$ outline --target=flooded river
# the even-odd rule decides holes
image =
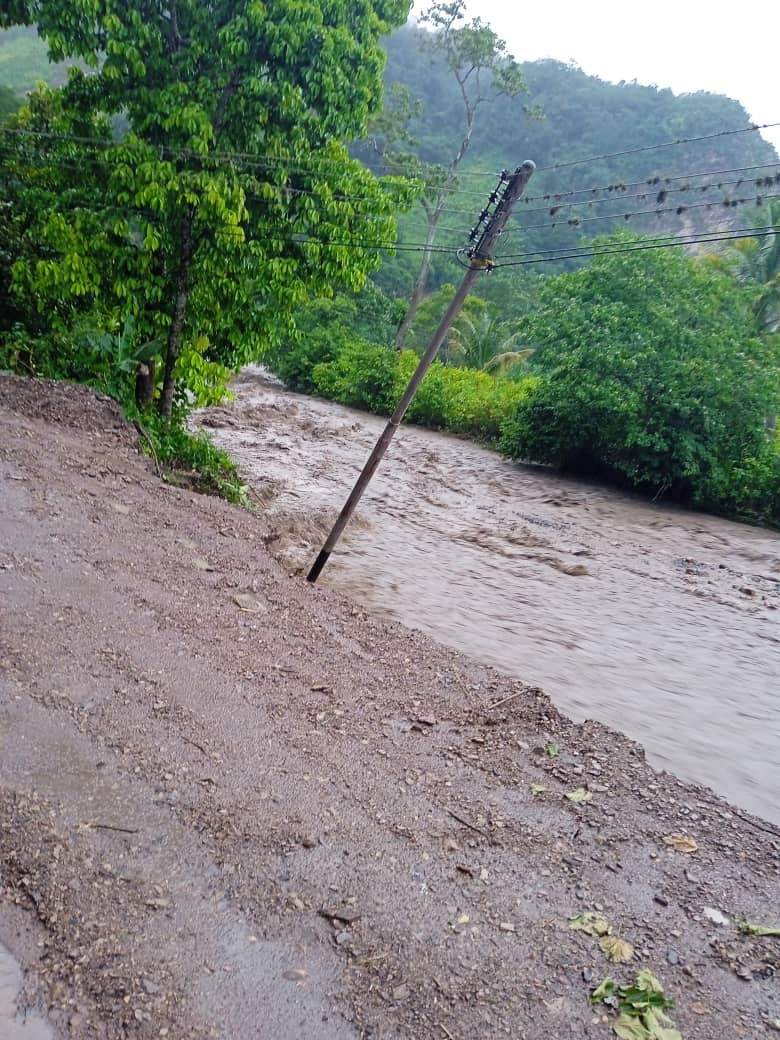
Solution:
[[[635,499],[506,460],[466,442],[409,426],[401,430],[319,582],[343,590],[378,613],[415,627],[471,656],[543,688],[572,718],[597,718],[642,742],[655,765],[709,785],[732,801],[768,819],[780,821],[780,535]],[[236,401],[200,416],[215,438],[239,462],[248,481],[266,498],[274,536],[269,547],[297,569],[307,570],[385,422],[326,402],[286,392],[258,370],[249,370],[235,383]]]

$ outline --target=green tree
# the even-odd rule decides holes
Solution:
[[[315,5],[298,0],[235,0],[151,2],[144,0],[10,0],[0,15],[0,25],[36,24],[53,60],[80,59],[89,69],[73,68],[60,96],[65,126],[77,112],[82,119],[123,119],[128,129],[120,141],[80,140],[83,171],[99,171],[93,204],[69,210],[67,199],[46,216],[48,257],[19,256],[13,266],[14,292],[34,294],[44,303],[71,295],[91,297],[119,319],[132,313],[139,341],[161,340],[164,345],[160,412],[170,418],[174,397],[213,381],[218,394],[225,371],[258,357],[292,330],[294,309],[312,295],[331,295],[334,285],[357,289],[380,261],[372,242],[393,240],[395,208],[413,198],[407,180],[378,180],[348,153],[342,142],[363,133],[369,117],[381,104],[382,53],[378,38],[408,15],[407,0],[334,0]]]
[[[403,350],[419,306],[424,297],[432,258],[432,249],[447,201],[456,189],[458,170],[470,147],[480,109],[496,97],[514,97],[526,93],[528,89],[518,64],[507,51],[505,42],[478,17],[461,26],[465,16],[465,0],[452,0],[452,2],[434,2],[420,20],[432,30],[421,35],[421,46],[434,60],[442,59],[457,86],[462,106],[461,140],[447,165],[422,164],[419,172],[428,186],[420,198],[427,225],[422,261],[406,314],[399,327],[395,345],[397,351]]]
[[[463,312],[459,315],[450,336],[450,360],[454,364],[470,368],[480,369],[498,374],[503,374],[529,357],[533,351],[526,349],[516,349],[522,335],[515,323],[508,323],[492,315],[487,309],[474,318]]]
[[[3,159],[0,169],[0,292],[4,306],[0,310],[0,334],[20,323],[32,335],[64,332],[86,311],[97,307],[92,288],[97,273],[91,263],[100,253],[104,229],[96,208],[108,183],[105,169],[98,165],[84,170],[83,150],[68,139],[85,137],[110,144],[110,129],[106,120],[82,116],[77,111],[63,106],[63,94],[42,86],[30,95],[25,105],[0,130]],[[91,239],[91,247],[87,251],[83,244]],[[61,374],[68,374],[66,362]]]
[[[588,268],[549,279],[541,292],[541,308],[522,322],[525,342],[536,349],[531,366],[541,377],[530,394],[516,408],[504,428],[503,450],[511,456],[552,464],[575,472],[595,473],[644,490],[669,493],[685,501],[735,510],[745,503],[777,495],[778,470],[764,419],[778,405],[780,357],[776,343],[756,337],[749,293],[724,274],[676,249],[619,253],[596,258]],[[619,245],[642,241],[624,234],[608,240]],[[766,486],[751,485],[759,473]]]

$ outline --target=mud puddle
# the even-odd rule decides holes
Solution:
[[[17,1000],[22,987],[22,968],[6,947],[0,943],[0,1036],[5,1040],[52,1040],[53,1035],[48,1026],[35,1012],[29,1012],[23,1016],[17,1014]]]
[[[341,589],[372,608],[525,681],[541,685],[574,719],[597,718],[643,742],[655,764],[710,786],[734,802],[765,817],[780,821],[780,778],[776,750],[780,743],[780,537],[772,532],[645,502],[529,467],[516,466],[467,442],[411,427],[402,429],[320,582]],[[384,423],[380,419],[285,391],[257,370],[250,370],[237,382],[235,403],[200,416],[219,444],[232,454],[266,502],[271,530],[269,545],[295,569],[307,569]]]

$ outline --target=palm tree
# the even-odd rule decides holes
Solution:
[[[753,222],[753,227],[772,228],[771,232],[761,237],[749,237],[736,242],[725,255],[725,262],[739,281],[755,290],[753,306],[760,334],[775,333],[780,325],[780,200],[772,200],[760,207]]]
[[[512,331],[512,325],[484,312],[473,316],[462,313],[449,336],[449,355],[451,363],[459,366],[487,371],[497,375],[505,375],[515,366],[524,361],[534,352],[530,349],[514,349],[521,334],[518,330]]]

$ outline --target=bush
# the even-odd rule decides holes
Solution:
[[[395,406],[398,362],[398,355],[389,348],[370,344],[364,341],[355,341],[339,352],[333,361],[317,364],[312,373],[312,380],[317,392],[342,404],[365,409],[378,414],[389,414]]]
[[[748,295],[730,279],[679,252],[667,250],[603,256],[586,269],[550,279],[542,291],[540,310],[524,321],[524,340],[537,349],[531,361],[540,378],[512,408],[504,426],[500,449],[511,457],[548,463],[569,471],[600,476],[649,493],[665,492],[686,503],[742,515],[776,516],[777,459],[766,430],[766,416],[778,411],[778,347],[756,336]]]
[[[133,406],[127,406],[128,419],[137,423],[144,435],[144,447],[153,456],[166,480],[174,484],[182,484],[197,492],[216,495],[237,504],[249,506],[248,487],[242,483],[236,466],[225,452],[215,446],[206,433],[201,431],[194,434],[186,427],[186,412],[176,412],[170,425],[156,412],[139,414]]]
[[[436,360],[426,375],[407,413],[410,422],[466,436],[479,441],[494,444],[498,442],[503,424],[513,405],[524,398],[533,384],[533,379],[513,382],[495,377],[487,373],[471,369],[447,366]],[[396,391],[399,398],[416,366],[418,357],[411,351],[405,351],[400,358]]]

